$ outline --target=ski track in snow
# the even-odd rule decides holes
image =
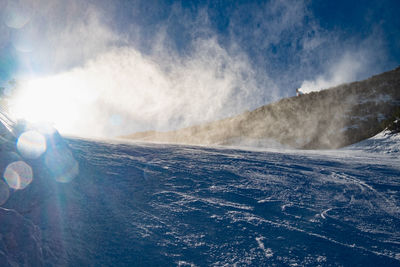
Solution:
[[[44,247],[48,248],[46,265],[80,265],[102,266],[113,265],[128,266],[132,264],[143,265],[207,266],[250,265],[254,266],[291,265],[398,266],[400,262],[400,165],[397,157],[366,153],[360,150],[310,151],[277,150],[261,151],[228,148],[93,141],[81,139],[69,139],[70,146],[80,165],[81,174],[70,184],[56,184],[51,196],[42,192],[45,197],[32,211],[25,215],[42,230]],[[48,217],[48,210],[59,214],[53,219]]]

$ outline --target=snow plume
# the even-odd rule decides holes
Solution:
[[[194,11],[179,4],[154,3],[150,1],[136,1],[128,4],[124,1],[117,1],[112,5],[104,0],[84,2],[77,0],[7,0],[17,4],[15,16],[6,29],[13,37],[13,45],[18,52],[26,82],[21,78],[12,102],[14,113],[31,120],[50,120],[62,133],[89,136],[110,137],[148,130],[170,130],[215,120],[256,108],[286,96],[294,95],[296,87],[304,80],[303,87],[320,88],[359,78],[361,72],[366,74],[364,57],[370,58],[371,54],[355,54],[349,52],[357,50],[347,44],[343,46],[342,39],[322,29],[308,7],[308,1],[274,0],[262,4],[250,3],[238,4],[226,11],[226,28],[220,29],[215,24],[217,14],[207,6],[196,7]],[[18,15],[18,5],[29,4],[31,12],[23,20],[25,12]],[[321,65],[328,66],[316,81],[312,81]],[[345,51],[339,62],[331,60],[338,57],[338,51]]]
[[[18,28],[10,28],[12,37],[12,45],[18,53],[23,70],[38,73],[56,73],[67,70],[94,58],[98,55],[105,52],[112,46],[122,42],[121,37],[114,33],[104,20],[104,14],[97,8],[81,1],[75,0],[68,1],[58,0],[24,0],[12,1],[8,0],[8,4],[4,12],[13,7],[14,12],[8,16],[15,19],[21,16],[20,11],[27,7],[31,10],[30,15],[25,19],[26,24]]]
[[[308,93],[325,89],[338,85],[349,82],[354,81],[358,77],[364,66],[362,61],[364,60],[354,55],[346,53],[340,60],[330,67],[328,71],[324,74],[319,76],[314,80],[307,80],[303,82],[299,90],[302,93]]]
[[[108,24],[101,20],[101,12],[89,6],[79,19],[59,29],[59,25],[49,26],[45,35],[35,32],[31,35],[21,34],[25,37],[49,35],[52,39],[44,41],[43,48],[38,45],[29,49],[39,58],[40,65],[58,71],[58,73],[29,79],[21,83],[10,105],[15,116],[33,121],[50,120],[62,133],[83,136],[111,137],[147,130],[169,130],[209,121],[241,113],[250,107],[258,107],[271,100],[276,93],[269,92],[267,88],[275,88],[267,74],[258,77],[247,56],[235,42],[224,48],[219,42],[216,34],[207,26],[208,18],[206,13],[200,12],[197,18],[187,26],[193,28],[190,42],[184,53],[180,53],[172,44],[167,32],[168,25],[159,27],[152,38],[152,43],[145,53],[136,48],[139,42],[133,37],[128,41],[123,34],[114,33]],[[51,52],[47,55],[50,62],[44,61],[44,48]],[[55,11],[63,4],[57,3]],[[60,34],[54,34],[55,30],[60,30]],[[65,21],[69,21],[67,12]],[[261,91],[260,84],[264,86]]]
[[[158,62],[156,58],[147,57],[133,48],[116,48],[99,56],[82,67],[51,77],[53,83],[57,92],[56,84],[60,83],[59,90],[76,87],[82,90],[71,95],[71,103],[82,103],[74,107],[83,116],[76,120],[75,125],[69,129],[59,129],[68,133],[84,135],[111,136],[151,129],[164,130],[169,130],[236,114],[243,111],[253,95],[257,93],[258,88],[251,69],[244,55],[239,54],[232,56],[225,50],[218,45],[214,39],[199,41],[192,55],[188,59],[170,56]],[[92,96],[85,101],[84,95]]]
[[[327,50],[324,63],[322,67],[322,74],[317,75],[316,79],[304,80],[298,90],[303,93],[308,93],[325,89],[346,83],[367,78],[373,74],[376,74],[382,67],[382,63],[387,60],[379,28],[376,28],[368,37],[363,40],[350,40]]]
[[[145,56],[133,47],[115,47],[91,60],[83,66],[51,76],[32,80],[22,85],[19,94],[15,97],[13,113],[32,120],[48,117],[62,133],[89,136],[114,136],[151,129],[162,130],[169,130],[209,121],[243,112],[250,102],[254,102],[254,95],[261,95],[254,73],[245,54],[238,51],[228,51],[220,46],[214,38],[197,40],[190,55],[183,57],[173,54],[160,52],[160,46],[157,53],[161,53],[163,57]],[[32,101],[41,106],[36,106],[34,112],[26,108]],[[263,98],[259,98],[258,105],[262,105]]]

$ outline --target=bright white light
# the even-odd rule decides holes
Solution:
[[[10,100],[10,107],[11,113],[18,119],[23,119],[31,123],[47,123],[51,124],[62,133],[74,133],[74,128],[76,128],[76,123],[82,115],[83,111],[79,109],[95,100],[94,95],[89,93],[89,91],[82,87],[82,83],[77,82],[70,78],[62,75],[58,75],[51,77],[36,79],[27,82],[23,84],[16,95]]]

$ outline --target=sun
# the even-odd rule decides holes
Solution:
[[[31,123],[44,123],[51,124],[62,133],[69,134],[76,132],[77,121],[84,116],[82,108],[88,104],[90,98],[87,92],[78,80],[75,81],[61,75],[57,76],[33,79],[22,83],[20,87],[16,90],[16,94],[9,100],[10,114],[17,119],[23,119]]]

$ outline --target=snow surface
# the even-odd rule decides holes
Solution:
[[[0,227],[0,259],[5,258],[11,267],[15,262],[22,265],[30,253],[29,246],[35,249],[35,266],[181,266],[226,266],[230,265],[273,266],[400,266],[400,164],[398,156],[399,136],[388,136],[383,134],[345,149],[325,151],[306,151],[275,148],[267,150],[133,143],[79,139],[66,139],[79,166],[79,175],[71,183],[57,183],[39,160],[30,162],[35,172],[34,182],[25,189],[14,192],[3,206],[16,211],[10,215],[8,210],[0,209],[0,223],[14,215],[29,235]],[[9,232],[26,239],[26,244],[18,242],[9,244],[4,237]],[[11,248],[20,254],[8,254]],[[42,240],[36,240],[39,232]]]
[[[399,158],[400,154],[400,134],[391,133],[390,131],[384,131],[371,138],[358,143],[348,147],[345,149],[359,151],[363,151],[371,153],[391,155],[391,156]]]

